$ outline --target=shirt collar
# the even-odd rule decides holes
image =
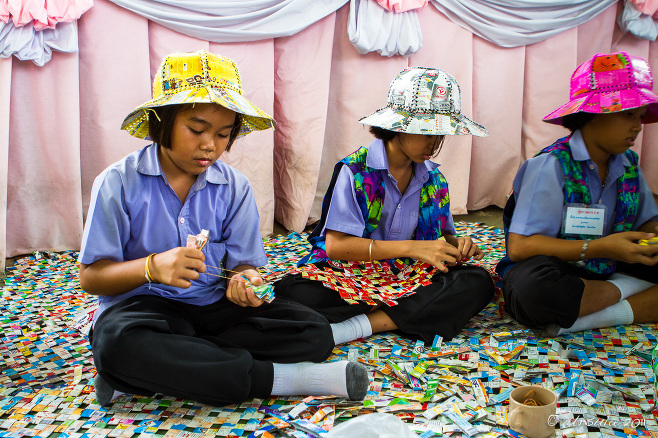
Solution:
[[[372,168],[384,170],[388,170],[388,163],[384,143],[382,140],[376,139],[369,144],[368,149],[368,153],[366,159],[366,165]]]
[[[157,152],[159,146],[152,144],[145,147],[141,152],[138,162],[137,171],[145,175],[156,176],[164,176],[158,156]],[[207,182],[215,184],[227,184],[228,181],[221,171],[219,164],[216,162],[200,175],[197,180],[197,184]]]
[[[369,152],[366,158],[366,165],[372,168],[389,171],[388,161],[384,143],[381,139],[375,139],[369,144],[368,148]],[[423,164],[415,166],[415,170],[416,176],[424,182],[429,178],[429,172],[439,167],[439,164],[431,161],[432,160],[426,160]]]

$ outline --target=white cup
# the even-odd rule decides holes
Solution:
[[[511,392],[509,402],[508,422],[509,428],[524,435],[529,438],[546,438],[555,433],[555,420],[557,398],[553,392],[540,386],[523,386],[515,389]],[[524,403],[528,399],[532,399],[536,401],[538,405],[536,406],[529,405]]]

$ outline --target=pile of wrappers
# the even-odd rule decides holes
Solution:
[[[508,396],[511,389],[524,385],[541,385],[559,395],[556,419],[556,437],[658,436],[655,405],[655,377],[651,365],[651,351],[656,344],[657,324],[622,326],[582,332],[547,340],[503,315],[500,293],[457,337],[447,342],[437,337],[430,346],[389,332],[335,347],[329,361],[343,359],[364,363],[370,371],[371,383],[366,401],[352,402],[336,397],[285,397],[249,400],[242,404],[216,407],[160,395],[155,396],[125,395],[104,409],[94,402],[93,384],[94,368],[89,344],[79,322],[87,319],[96,299],[80,291],[75,252],[39,253],[17,260],[7,271],[0,301],[0,438],[29,436],[50,437],[186,437],[223,436],[266,437],[322,437],[336,425],[355,417],[377,412],[398,416],[420,437],[491,437],[515,435],[507,427]],[[267,284],[291,272],[302,272],[295,264],[309,249],[305,236],[293,233],[264,241],[270,262],[262,271]],[[475,223],[457,223],[458,234],[470,234],[488,254],[479,264],[490,270],[505,252],[502,231]],[[418,271],[414,281],[388,291],[398,297],[410,292],[431,273],[431,269]],[[345,282],[350,295],[361,285]],[[373,288],[384,287],[384,280],[375,280]],[[339,270],[324,276],[341,276]],[[349,269],[363,269],[367,266],[354,266]]]

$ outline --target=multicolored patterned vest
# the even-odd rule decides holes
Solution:
[[[341,161],[335,166],[331,182],[323,201],[322,213],[320,221],[309,238],[312,248],[311,253],[300,261],[299,265],[310,263],[315,263],[329,260],[325,250],[325,238],[321,233],[325,223],[336,180],[342,166],[348,166],[354,176],[356,197],[364,219],[365,227],[361,237],[369,238],[379,225],[385,198],[384,170],[372,168],[366,165],[368,148],[362,147]],[[415,236],[415,240],[435,240],[439,238],[446,226],[449,215],[449,198],[447,181],[437,168],[429,172],[429,178],[421,188],[418,221]]]
[[[584,163],[573,158],[569,145],[570,135],[558,140],[552,145],[544,149],[537,154],[550,153],[556,157],[565,176],[564,195],[564,204],[580,203],[588,205],[592,204],[591,194]],[[624,173],[617,181],[617,197],[614,214],[613,233],[617,233],[631,230],[638,210],[639,198],[638,155],[629,149],[624,153],[631,165],[624,167]],[[616,260],[601,258],[593,258],[585,261],[585,269],[591,272],[603,274],[612,274],[616,268]],[[561,232],[557,237],[570,240],[592,238],[592,236],[584,235],[565,235]]]

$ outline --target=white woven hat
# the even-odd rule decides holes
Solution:
[[[454,77],[442,70],[422,67],[409,67],[400,72],[392,82],[388,94],[386,107],[382,108],[359,120],[360,123],[402,133],[430,135],[464,135],[487,136],[488,132],[485,128],[461,114],[461,94],[459,86]]]

